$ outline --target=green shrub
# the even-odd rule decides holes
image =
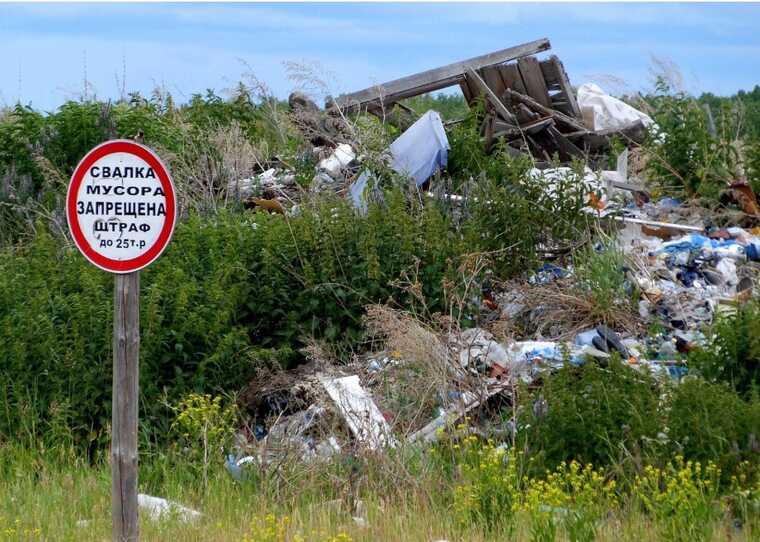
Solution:
[[[624,314],[631,312],[634,306],[635,296],[629,292],[624,269],[626,262],[625,256],[621,248],[608,239],[602,244],[596,247],[589,244],[577,250],[573,256],[574,267],[573,273],[577,280],[574,287],[580,295],[588,299],[590,315],[595,322],[610,322],[615,321],[615,313]]]
[[[650,157],[646,165],[650,179],[664,188],[689,197],[696,196],[716,197],[727,180],[731,180],[739,157],[734,144],[734,123],[728,110],[722,111],[718,118],[718,131],[714,137],[708,131],[706,114],[698,101],[682,92],[673,92],[664,79],[659,79],[656,86],[658,92],[649,98],[650,105],[654,108],[654,118],[659,130],[650,132],[646,144]]]
[[[0,343],[0,386],[1,391],[0,438],[21,438],[43,442],[59,435],[51,429],[62,424],[69,428],[77,446],[96,447],[107,442],[106,429],[110,423],[111,367],[112,277],[90,265],[74,248],[61,250],[50,236],[42,232],[25,248],[0,253]],[[194,390],[235,389],[252,376],[254,367],[249,358],[247,333],[235,319],[245,298],[246,274],[237,257],[244,250],[249,226],[229,220],[215,228],[206,226],[196,219],[179,226],[172,246],[157,264],[142,273],[141,298],[141,418],[149,436],[167,432],[167,411],[162,405],[162,395],[174,400]]]
[[[756,137],[745,141],[743,149],[743,162],[745,169],[747,179],[756,195],[760,192],[760,140]]]
[[[530,400],[545,402],[546,408],[526,404],[520,425],[525,429],[518,433],[534,459],[535,465],[551,468],[566,460],[575,459],[582,464],[607,465],[620,461],[628,453],[642,455],[650,440],[655,439],[662,428],[658,392],[653,379],[650,375],[635,370],[614,359],[606,369],[589,362],[579,367],[568,364],[554,374],[546,376],[542,390],[534,392]]]
[[[214,393],[243,388],[262,364],[278,362],[287,367],[300,359],[296,350],[310,335],[355,349],[363,338],[362,315],[365,304],[390,301],[409,308],[423,298],[431,311],[444,310],[446,276],[452,284],[462,249],[446,218],[434,208],[408,207],[406,198],[398,192],[388,194],[385,208],[371,206],[367,218],[359,217],[345,201],[328,200],[306,205],[301,214],[288,220],[278,215],[221,213],[211,220],[195,216],[178,226],[171,246],[156,264],[141,273],[141,415],[146,438],[166,435],[169,414],[164,401],[175,402],[191,392]],[[89,264],[72,248],[61,250],[50,236],[43,232],[25,247],[0,253],[0,385],[3,391],[0,436],[23,435],[30,439],[45,438],[56,412],[72,430],[79,445],[103,445],[110,418],[112,278]],[[420,299],[401,283],[411,277]]]
[[[497,150],[491,156],[483,154],[482,146],[476,138],[482,157],[473,156],[471,168],[485,168],[467,186],[468,195],[463,215],[462,232],[469,245],[478,247],[481,251],[490,253],[495,271],[498,275],[509,276],[521,273],[537,265],[544,254],[540,251],[563,249],[587,234],[592,218],[581,210],[587,205],[586,191],[582,186],[582,176],[574,169],[569,170],[566,175],[558,175],[553,190],[547,190],[547,180],[541,176],[528,176],[529,162],[513,159]]]
[[[735,314],[719,316],[708,334],[708,346],[694,352],[689,356],[689,364],[699,371],[707,380],[727,382],[738,392],[745,395],[760,383],[760,302],[753,300],[738,308]]]
[[[250,176],[256,162],[294,145],[299,139],[282,114],[284,105],[265,97],[254,97],[253,90],[240,83],[230,99],[223,99],[210,90],[203,96],[195,94],[187,104],[177,106],[170,95],[157,91],[147,99],[135,92],[126,100],[115,103],[90,100],[66,102],[55,111],[45,114],[20,105],[0,115],[0,246],[7,246],[32,233],[37,219],[43,217],[58,235],[65,229],[63,202],[68,180],[79,161],[91,148],[109,139],[142,137],[144,143],[158,150],[173,171],[175,183],[184,199],[185,208],[205,210],[218,207],[206,201],[195,202],[194,192],[201,192],[210,200],[218,198],[229,181]],[[266,149],[265,156],[258,156],[257,149]]]
[[[698,378],[687,378],[679,385],[674,387],[668,400],[667,425],[672,452],[681,454],[687,459],[704,462],[713,461],[720,467],[725,477],[734,472],[739,463],[744,460],[760,461],[760,452],[757,439],[760,434],[760,402],[756,396],[747,401],[741,398],[725,384],[710,383]]]

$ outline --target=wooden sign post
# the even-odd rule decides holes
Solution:
[[[112,537],[114,541],[136,541],[139,537],[137,503],[138,427],[139,375],[139,348],[140,344],[139,323],[139,270],[128,274],[115,275],[113,330],[113,377],[111,458],[112,464]]]
[[[67,218],[72,236],[78,248],[89,261],[102,269],[114,273],[112,439],[111,452],[112,476],[112,538],[114,542],[137,542],[139,538],[137,491],[138,479],[139,342],[139,271],[157,259],[169,243],[176,220],[176,199],[174,187],[167,169],[150,149],[132,141],[114,140],[97,146],[84,157],[73,174],[67,193]]]

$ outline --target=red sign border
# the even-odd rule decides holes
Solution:
[[[171,240],[176,222],[177,209],[174,185],[166,167],[151,149],[133,141],[120,139],[105,142],[95,147],[84,156],[73,173],[67,192],[67,222],[77,247],[87,260],[99,268],[109,272],[122,274],[137,271],[146,267],[155,261],[163,252]],[[76,203],[80,186],[87,171],[98,160],[110,154],[120,152],[132,154],[144,160],[157,174],[166,197],[166,219],[156,242],[140,256],[127,260],[115,260],[102,255],[88,243],[81,229],[76,211]]]

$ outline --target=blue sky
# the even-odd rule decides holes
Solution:
[[[552,42],[552,53],[561,56],[573,85],[593,80],[613,92],[651,89],[652,56],[674,63],[682,72],[686,91],[728,94],[760,83],[760,4],[414,4],[0,4],[0,105],[21,101],[45,110],[53,109],[67,99],[82,94],[85,77],[99,98],[119,97],[122,75],[126,73],[126,88],[146,93],[159,84],[181,101],[210,87],[220,91],[231,86],[250,70],[278,96],[285,97],[299,83],[289,78],[288,62],[305,65],[318,72],[332,94],[359,89],[394,78],[546,36]]]

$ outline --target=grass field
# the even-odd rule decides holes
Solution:
[[[672,520],[644,512],[634,501],[621,500],[593,521],[593,530],[573,533],[565,522],[569,512],[559,508],[545,514],[522,508],[504,514],[513,520],[486,530],[487,522],[474,519],[463,521],[460,508],[449,499],[455,482],[448,486],[444,476],[428,467],[393,485],[392,478],[405,470],[400,468],[380,482],[373,473],[363,477],[340,476],[328,466],[314,468],[294,467],[240,484],[234,481],[220,464],[212,467],[207,489],[193,479],[194,468],[164,458],[142,467],[141,491],[167,498],[202,512],[202,517],[186,523],[176,514],[156,521],[141,513],[141,539],[151,541],[241,541],[260,542],[293,541],[327,542],[408,540],[412,541],[561,540],[757,540],[760,524],[755,518],[739,528],[717,500],[709,514],[679,517],[676,509]],[[95,466],[76,461],[19,452],[10,456],[7,445],[3,451],[2,478],[0,485],[0,540],[110,541],[110,468],[105,462]],[[693,522],[682,532],[676,530],[683,519]],[[542,486],[549,501],[552,487]]]

